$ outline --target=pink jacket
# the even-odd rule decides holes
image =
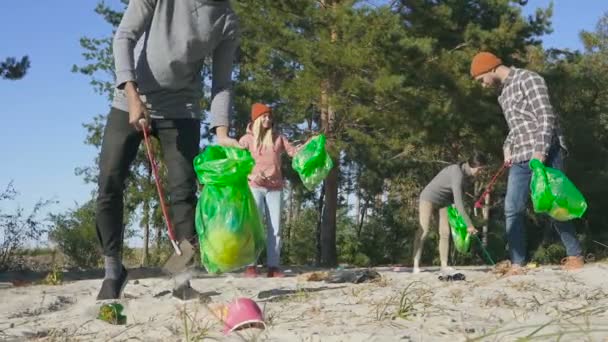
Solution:
[[[253,187],[259,187],[274,190],[279,190],[283,188],[283,179],[281,169],[281,155],[284,151],[292,158],[300,148],[295,147],[282,135],[276,135],[274,138],[274,147],[267,147],[263,146],[258,149],[254,149],[254,137],[249,126],[247,132],[239,141],[240,145],[250,151],[256,163],[255,167],[249,177],[249,184]]]

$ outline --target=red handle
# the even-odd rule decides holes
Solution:
[[[147,153],[148,158],[153,170],[157,191],[158,193],[162,211],[168,230],[169,236],[173,243],[175,240],[173,229],[164,199],[164,193],[161,185],[160,178],[158,174],[158,170],[152,152],[147,129],[143,124],[142,127]]]
[[[474,207],[477,208],[481,208],[483,207],[482,202],[484,200],[485,196],[491,192],[492,188],[498,180],[500,176],[509,165],[509,163],[504,163],[501,167],[493,177],[480,197],[475,203]]]

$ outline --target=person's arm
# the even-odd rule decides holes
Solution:
[[[153,16],[157,0],[130,0],[115,34],[113,41],[113,49],[116,79],[116,87],[122,90],[127,82],[135,82],[135,61],[134,50],[137,43]]]
[[[141,99],[136,83],[134,50],[138,40],[139,40],[153,16],[156,0],[131,0],[123,16],[115,34],[113,41],[113,49],[116,79],[116,88],[125,90],[128,105],[129,117],[129,123],[135,126],[138,130],[149,125],[148,111]]]
[[[227,147],[233,147],[242,148],[238,141],[228,136],[228,126],[218,126],[213,129],[215,129],[215,133],[217,137],[217,141],[219,145]]]
[[[218,45],[213,54],[212,79],[212,95],[210,115],[210,127],[212,132],[215,131],[219,145],[228,146],[240,147],[239,143],[228,136],[229,119],[232,106],[233,89],[232,88],[232,78],[233,64],[236,52],[239,42],[235,34],[232,38],[224,40]]]
[[[551,105],[547,87],[543,78],[539,74],[532,73],[521,84],[522,89],[526,97],[532,108],[532,110],[538,121],[538,128],[536,134],[534,151],[537,158],[544,161],[550,149],[557,118]]]
[[[304,145],[305,144],[295,147],[297,146],[292,145],[285,136],[281,136],[282,142],[285,150],[287,154],[291,157],[293,157]]]
[[[462,174],[458,173],[451,177],[452,183],[452,190],[455,207],[456,207],[466,223],[468,228],[474,227],[470,218],[466,211],[464,204],[462,186],[463,188],[463,178]]]
[[[243,135],[239,140],[239,144],[242,148],[247,149],[249,149],[250,141],[251,140],[249,136],[247,135]]]

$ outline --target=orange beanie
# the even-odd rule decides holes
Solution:
[[[268,113],[272,113],[271,108],[264,104],[260,103],[255,103],[252,105],[251,114],[251,119],[253,123],[257,118],[258,118],[263,115]]]
[[[470,72],[472,77],[475,78],[485,73],[486,73],[499,66],[502,65],[502,61],[498,57],[491,53],[487,52],[480,52],[474,56],[473,60],[472,60]]]

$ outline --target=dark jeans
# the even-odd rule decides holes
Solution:
[[[522,265],[526,259],[526,244],[524,222],[527,204],[530,197],[530,189],[531,171],[528,165],[528,161],[515,163],[510,167],[505,204],[506,228],[507,238],[509,246],[510,257],[512,263]],[[562,222],[551,219],[552,225],[559,234],[568,256],[579,256],[581,252],[580,244],[576,237],[576,231],[574,226],[570,221]],[[552,148],[545,163],[546,165],[563,171],[563,150],[557,146]]]
[[[107,256],[117,256],[121,252],[124,231],[123,214],[123,193],[130,166],[135,158],[140,144],[143,139],[143,133],[135,129],[128,121],[129,116],[127,112],[112,108],[108,116],[104,132],[99,165],[98,191],[96,215],[97,234],[103,249],[103,254]],[[168,187],[165,191],[168,201],[170,217],[175,230],[176,240],[181,241],[185,239],[192,240],[196,234],[194,225],[197,185],[192,161],[199,152],[200,132],[200,121],[192,119],[178,119],[176,120],[152,120],[151,135],[157,137],[160,141],[163,159],[168,171]],[[158,160],[161,156],[154,156]]]

